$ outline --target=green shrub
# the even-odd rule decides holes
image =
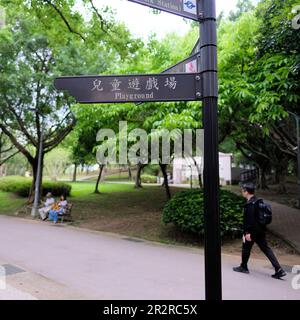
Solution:
[[[177,227],[183,231],[195,233],[200,235],[204,235],[204,197],[203,190],[196,189],[176,193],[173,197],[165,206],[163,212],[163,223],[174,223]],[[220,203],[221,225],[221,232],[222,236],[225,236],[233,234],[232,229],[241,227],[243,218],[243,211],[244,199],[240,196],[228,191],[220,189]]]
[[[11,192],[16,194],[22,197],[28,197],[31,188],[32,180],[31,178],[20,177],[16,176],[5,177],[0,179],[0,190],[6,192]],[[69,196],[71,192],[72,187],[68,184],[61,182],[56,182],[44,181],[42,187],[42,193],[44,197],[50,191],[53,195],[53,196],[57,197],[63,194]]]
[[[24,193],[26,189],[27,195],[31,185],[31,180],[32,179],[23,177],[15,176],[7,176],[9,177],[4,177],[0,179],[0,190],[6,192],[10,192],[18,194],[21,193],[23,197],[23,191]]]
[[[153,176],[158,176],[161,170],[159,165],[150,164],[148,165],[147,166],[143,168],[143,174]]]
[[[49,182],[45,182],[44,181],[42,190],[43,192],[43,196],[44,196],[49,192],[50,192],[55,196],[57,197],[62,195],[69,196],[70,196],[71,192],[72,186],[66,183],[60,182],[51,182],[47,181]]]
[[[156,183],[157,181],[157,177],[155,176],[150,175],[146,174],[142,174],[144,175],[141,175],[141,181],[144,183]]]

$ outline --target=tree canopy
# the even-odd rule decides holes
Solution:
[[[43,139],[43,155],[56,148],[74,130],[70,138],[74,164],[93,162],[95,151],[99,144],[96,140],[98,129],[107,128],[118,132],[119,121],[127,121],[129,130],[140,128],[145,130],[150,143],[152,129],[168,130],[189,129],[195,130],[202,127],[201,102],[179,102],[134,104],[78,105],[67,95],[54,90],[53,79],[59,75],[158,73],[190,55],[191,50],[198,39],[198,27],[191,23],[189,32],[184,36],[169,34],[162,40],[151,34],[147,40],[134,37],[123,23],[118,22],[109,6],[99,9],[96,5],[96,1],[84,0],[77,2],[70,0],[53,1],[49,0],[0,0],[0,5],[6,9],[6,24],[0,31],[0,129],[13,148],[24,155],[32,166],[35,176],[39,141]],[[219,57],[219,142],[227,151],[237,152],[261,170],[261,186],[266,187],[265,175],[273,171],[284,192],[284,177],[290,165],[295,163],[297,154],[295,122],[288,112],[299,114],[300,32],[292,27],[293,14],[291,9],[297,5],[297,0],[265,0],[254,6],[250,0],[238,0],[237,8],[226,17],[222,13],[218,19]]]

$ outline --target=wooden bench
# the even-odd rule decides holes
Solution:
[[[67,206],[65,213],[61,215],[61,214],[58,215],[58,219],[62,220],[61,221],[62,224],[66,218],[68,221],[72,221],[72,210],[73,206],[70,202]]]
[[[62,224],[64,221],[65,220],[72,221],[72,210],[73,206],[70,202],[67,206],[66,211],[64,214],[60,215],[59,213],[58,218],[59,219],[60,219]],[[30,215],[32,211],[33,205],[24,204],[19,210],[15,212],[15,215],[26,215],[26,216]],[[39,208],[41,208],[44,206],[40,205]]]

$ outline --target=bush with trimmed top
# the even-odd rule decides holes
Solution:
[[[163,223],[174,223],[180,230],[197,234],[203,236],[204,234],[204,195],[203,190],[197,189],[188,190],[180,192],[174,195],[172,199],[168,201],[163,210]],[[245,202],[242,197],[231,192],[220,189],[220,203],[221,225],[221,232],[222,236],[227,236],[235,234],[233,230],[234,228],[241,229],[243,218],[243,206]]]
[[[144,175],[141,175],[141,181],[144,183],[157,183],[157,177],[155,176],[150,175],[146,174],[142,174]]]
[[[23,177],[15,176],[9,176],[7,177],[0,178],[0,190],[6,192],[10,192],[14,193],[19,196],[24,197],[28,197],[31,189],[32,179]],[[45,181],[42,185],[42,193],[44,197],[49,191],[54,195],[52,196],[58,197],[63,194],[69,196],[71,192],[72,187],[68,184],[63,182],[59,182]]]

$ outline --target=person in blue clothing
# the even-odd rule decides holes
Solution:
[[[57,223],[58,219],[58,215],[63,215],[66,211],[68,204],[66,197],[63,195],[61,195],[60,200],[60,201],[54,204],[51,209],[49,213],[48,221],[54,221],[52,222]]]

